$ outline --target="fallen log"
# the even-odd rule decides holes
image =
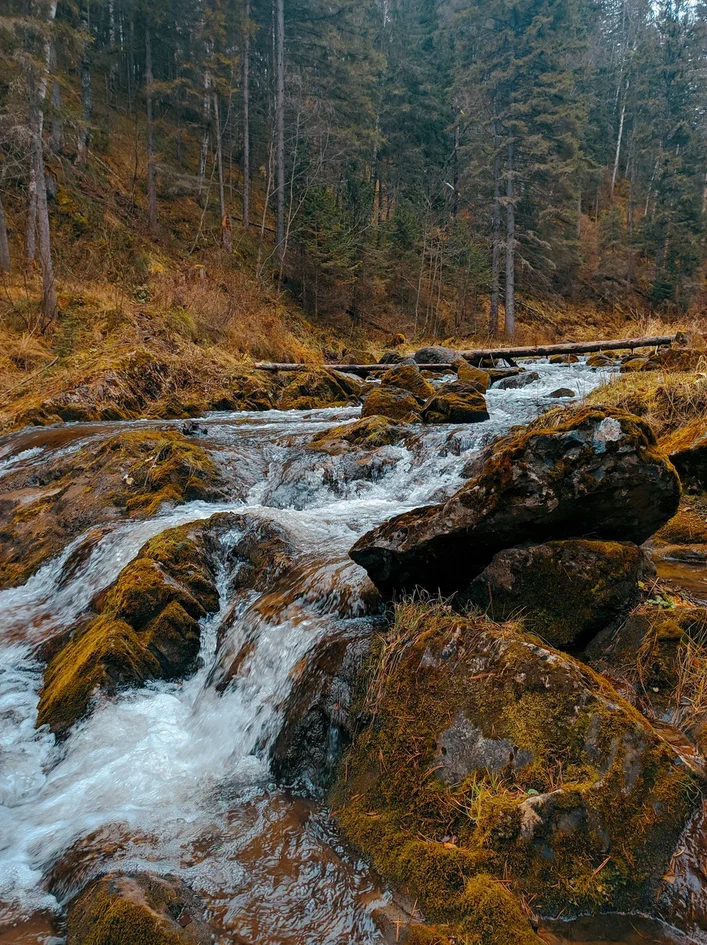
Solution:
[[[459,351],[458,356],[470,361],[483,358],[509,358],[538,357],[556,354],[587,353],[599,351],[633,349],[645,347],[655,347],[672,344],[677,338],[677,334],[626,339],[590,341],[515,347],[499,347]],[[354,364],[328,363],[324,364],[278,363],[259,362],[254,365],[255,369],[266,371],[307,371],[319,369],[329,369],[364,375],[370,373],[385,372],[395,365],[389,364]],[[429,364],[421,363],[416,366],[422,370],[437,371],[448,371],[453,365],[435,363]]]

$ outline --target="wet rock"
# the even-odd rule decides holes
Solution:
[[[466,423],[483,422],[489,418],[485,397],[477,391],[475,385],[468,385],[462,381],[456,381],[441,386],[425,404],[422,413],[422,418],[425,423]]]
[[[374,415],[351,423],[343,424],[315,434],[307,448],[314,451],[324,452],[334,456],[351,451],[373,450],[385,446],[404,443],[409,435],[409,428],[383,416]]]
[[[651,359],[632,356],[621,364],[620,373],[631,373],[655,370],[660,368],[660,363]]]
[[[563,398],[576,398],[576,393],[572,389],[566,388],[558,388],[550,393],[550,397],[558,399]]]
[[[173,679],[182,677],[195,670],[200,644],[200,619],[219,607],[213,556],[210,550],[208,532],[230,527],[230,516],[215,516],[209,524],[199,523],[168,530],[145,544],[134,561],[122,569],[117,580],[95,600],[96,617],[77,629],[46,667],[39,701],[37,726],[48,725],[55,734],[62,735],[90,710],[93,698],[100,693],[110,696],[125,688],[142,685],[152,679]]]
[[[443,922],[462,938],[474,932],[475,912],[464,910],[464,894],[470,879],[484,873],[533,901],[535,911],[548,915],[630,909],[655,910],[655,894],[681,831],[699,801],[696,778],[651,727],[607,682],[568,655],[541,646],[511,625],[495,625],[482,618],[464,618],[439,605],[406,603],[397,607],[394,628],[369,661],[374,677],[367,682],[372,723],[356,736],[331,799],[346,839],[366,854],[384,877],[403,886],[418,899],[428,921]]]
[[[565,354],[556,354],[549,356],[548,361],[551,364],[570,364],[579,362],[579,358],[576,354],[570,353]]]
[[[563,538],[588,537],[641,543],[676,513],[681,489],[676,471],[658,447],[650,426],[628,414],[611,409],[582,408],[564,412],[560,417],[542,418],[527,430],[493,443],[475,462],[474,477],[445,503],[414,510],[392,519],[362,537],[349,552],[353,560],[365,568],[376,585],[385,593],[419,586],[448,593],[465,588],[497,552],[525,541],[541,542]]]
[[[207,429],[193,420],[188,420],[181,426],[181,432],[186,436],[193,436],[207,433]]]
[[[314,409],[328,407],[345,406],[358,403],[365,386],[363,382],[351,375],[331,370],[300,372],[280,393],[277,403],[278,409]]]
[[[407,391],[420,400],[425,401],[434,394],[434,388],[422,375],[414,363],[403,362],[384,373],[380,382],[382,388],[390,387],[402,389]]]
[[[378,362],[380,364],[396,364],[405,360],[404,356],[398,352],[394,351],[385,351],[380,358]]]
[[[493,389],[510,390],[523,388],[536,382],[540,377],[539,373],[535,371],[528,371],[498,380],[493,385]]]
[[[491,381],[489,373],[473,366],[463,359],[458,359],[454,365],[457,375],[458,381],[470,388],[480,393],[485,394]]]
[[[512,377],[516,377],[522,374],[526,373],[526,369],[518,367],[511,367],[509,368],[486,368],[485,371],[489,376],[491,384],[495,383],[497,381]]]
[[[150,517],[165,502],[178,504],[195,499],[213,499],[220,495],[221,475],[207,452],[175,431],[135,430],[114,435],[98,442],[90,441],[77,452],[54,455],[40,468],[20,469],[5,476],[3,480],[4,498],[0,504],[3,522],[0,532],[0,586],[10,586],[24,582],[44,561],[61,551],[72,538],[95,525],[113,519],[119,514],[135,518]]]
[[[421,404],[419,400],[407,391],[391,386],[385,387],[376,387],[366,396],[361,413],[361,418],[378,416],[387,418],[400,423],[417,423],[421,421]]]
[[[535,546],[511,548],[500,552],[460,597],[461,602],[472,603],[485,610],[495,619],[505,620],[522,613],[525,626],[554,647],[581,646],[608,625],[616,626],[641,597],[641,584],[654,576],[655,570],[647,554],[633,544],[582,540],[565,540]]]
[[[703,488],[707,488],[707,424],[702,418],[681,425],[678,429],[662,438],[661,445],[669,455],[671,461],[675,466],[683,482],[689,486]]]
[[[440,346],[428,346],[422,348],[415,352],[414,359],[418,364],[452,364],[459,359],[459,352],[452,349]]]
[[[596,368],[603,367],[613,366],[618,363],[616,359],[607,354],[601,353],[591,355],[588,359],[586,363],[588,367]]]
[[[66,945],[183,945],[211,945],[212,933],[206,921],[201,901],[183,881],[175,876],[144,872],[123,874],[111,873],[91,884],[69,904]]]
[[[380,622],[370,620],[353,622],[330,634],[316,646],[313,653],[309,655],[294,684],[283,711],[283,723],[272,749],[272,770],[278,780],[290,783],[296,780],[318,789],[329,787],[333,781],[341,755],[351,742],[357,719],[352,713],[352,703],[357,675],[369,651],[373,635],[380,630]]]

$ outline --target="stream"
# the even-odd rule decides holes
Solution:
[[[117,520],[80,536],[20,587],[0,591],[0,945],[60,945],[62,906],[90,877],[104,871],[147,869],[181,876],[203,900],[218,941],[282,945],[370,945],[383,942],[370,914],[390,896],[373,873],[341,846],[326,808],[319,802],[290,793],[273,783],[267,752],[277,734],[294,669],[326,635],[333,619],[367,620],[365,574],[346,555],[359,535],[391,516],[450,494],[460,485],[464,460],[499,434],[559,403],[548,395],[558,387],[570,387],[581,398],[607,376],[583,364],[554,365],[538,361],[539,381],[519,390],[489,390],[489,421],[465,426],[419,427],[405,446],[382,447],[363,469],[348,455],[333,457],[303,449],[317,431],[358,417],[359,408],[288,412],[210,414],[198,422],[205,432],[197,438],[223,470],[228,495],[218,503],[195,502],[162,511],[149,520]],[[47,729],[35,730],[42,667],[35,655],[36,645],[71,626],[148,540],[163,530],[224,511],[246,512],[275,523],[287,533],[303,563],[301,584],[259,610],[257,596],[232,614],[227,570],[219,575],[220,609],[202,621],[200,669],[183,683],[156,682],[105,701],[60,744]],[[49,456],[72,453],[120,430],[171,426],[163,420],[112,424],[72,424],[21,431],[0,442],[0,480],[9,469],[41,467]],[[220,642],[225,621],[231,650],[258,629],[237,676],[224,688],[218,686],[223,658]],[[564,938],[556,930],[548,941],[639,941],[633,938]],[[226,547],[238,537],[235,532],[220,538]],[[641,934],[641,941],[669,941]]]

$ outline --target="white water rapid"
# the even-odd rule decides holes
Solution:
[[[303,449],[316,431],[358,417],[358,409],[208,415],[201,422],[208,432],[198,440],[223,468],[231,491],[220,504],[200,502],[162,511],[149,521],[119,521],[90,530],[32,576],[24,586],[0,592],[0,943],[38,943],[50,940],[37,915],[58,914],[80,879],[110,869],[148,869],[179,874],[203,897],[220,942],[245,941],[260,945],[364,945],[380,941],[369,912],[382,895],[369,871],[340,849],[324,808],[312,801],[291,796],[272,784],[266,749],[276,735],[292,672],[337,618],[361,619],[363,572],[347,558],[348,549],[363,532],[394,514],[451,493],[462,482],[460,471],[468,457],[493,437],[561,402],[548,397],[555,388],[569,387],[581,397],[606,377],[579,364],[554,366],[542,361],[532,366],[542,377],[524,389],[488,391],[490,421],[466,426],[419,428],[407,446],[383,447],[362,471],[350,454],[335,458]],[[166,529],[227,510],[246,512],[277,523],[291,539],[305,567],[301,584],[291,589],[279,610],[258,610],[257,595],[230,614],[229,573],[220,574],[221,610],[203,621],[200,669],[183,683],[158,682],[104,701],[59,744],[47,729],[35,729],[42,666],[35,654],[36,645],[71,625],[85,612],[94,596],[113,581],[146,540]],[[26,431],[6,438],[0,447],[0,476],[21,465],[38,469],[47,458],[123,429],[166,424],[146,421],[123,424],[73,425],[74,437],[53,440],[51,431]],[[227,617],[229,649],[235,651],[246,638],[253,642],[235,678],[220,692],[216,687],[220,659],[219,628]],[[237,529],[221,538],[226,545],[238,539]]]

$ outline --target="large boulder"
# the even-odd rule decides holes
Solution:
[[[453,349],[441,346],[427,346],[416,351],[413,357],[418,364],[454,364],[460,357],[459,352]]]
[[[504,620],[522,613],[525,626],[554,647],[580,646],[610,624],[615,626],[640,599],[642,582],[653,576],[655,571],[649,556],[634,544],[571,539],[532,546],[512,548],[499,552],[461,596],[462,600],[483,608],[495,619]]]
[[[92,883],[70,903],[68,914],[66,945],[172,945],[211,945],[212,932],[204,916],[203,907],[199,899],[183,881],[175,876],[144,872],[125,874],[108,874]]]
[[[387,418],[400,423],[419,423],[421,419],[421,402],[408,391],[393,386],[379,387],[375,388],[366,396],[361,413],[361,418],[378,416]]]
[[[473,366],[466,359],[461,358],[456,361],[454,367],[456,371],[458,380],[468,387],[485,395],[491,380],[489,373]]]
[[[300,373],[282,390],[277,403],[278,409],[313,409],[343,406],[359,403],[361,395],[365,387],[364,383],[352,375],[332,370],[314,370]]]
[[[535,371],[526,371],[521,373],[506,377],[494,382],[493,387],[494,390],[510,390],[521,389],[536,382],[540,377],[539,373]]]
[[[388,418],[378,415],[374,415],[318,432],[312,438],[306,449],[335,456],[350,452],[368,451],[405,442],[411,432],[407,427]]]
[[[467,423],[482,422],[489,419],[489,415],[484,395],[477,390],[476,385],[469,385],[462,381],[458,381],[445,384],[438,388],[425,404],[422,413],[423,422],[432,424],[447,423]]]
[[[475,938],[477,915],[463,906],[469,880],[484,873],[532,901],[534,911],[547,915],[634,909],[655,910],[655,892],[667,868],[681,830],[700,801],[698,779],[658,734],[607,682],[572,657],[539,645],[510,625],[494,625],[485,618],[463,618],[442,606],[407,602],[398,606],[390,635],[371,656],[365,711],[372,722],[357,736],[343,766],[331,803],[348,841],[371,858],[379,873],[415,897],[429,920],[447,923],[462,941],[505,942],[506,938]]]
[[[385,372],[381,378],[381,387],[394,387],[407,391],[417,398],[424,401],[434,394],[434,388],[422,375],[414,362],[403,362]]]
[[[474,477],[446,502],[413,510],[390,520],[363,536],[350,551],[351,558],[367,570],[374,583],[384,592],[421,587],[450,593],[465,588],[499,551],[527,541],[539,543],[554,539],[584,537],[642,543],[677,511],[681,489],[676,471],[659,447],[649,426],[637,418],[613,409],[582,408],[541,419],[526,430],[493,443],[479,458]]]
[[[690,486],[702,488],[707,487],[707,423],[702,419],[698,419],[683,424],[673,432],[662,438],[661,445],[666,451],[678,471],[683,482]]]

